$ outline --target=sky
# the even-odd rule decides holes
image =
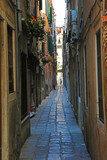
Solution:
[[[64,24],[65,10],[65,5],[66,7],[65,0],[52,0],[54,9],[55,9],[55,13],[56,17],[55,16],[56,20],[56,26],[58,27],[62,27]],[[43,11],[45,14],[45,0],[42,0],[43,8],[42,12]]]
[[[56,26],[59,27],[63,26],[64,24],[65,10],[65,6],[66,6],[65,4],[65,0],[51,0],[53,1],[53,5],[55,10],[56,18]]]

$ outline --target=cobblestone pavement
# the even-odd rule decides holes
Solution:
[[[62,86],[63,87],[58,87],[58,89],[54,90],[50,93],[49,97],[46,98],[39,107],[34,118],[31,119],[31,135],[27,140],[24,145],[21,151],[20,158],[20,160],[91,160],[91,159],[86,149],[85,143],[84,142],[82,133],[76,123],[71,104],[68,101],[68,96],[65,88]]]

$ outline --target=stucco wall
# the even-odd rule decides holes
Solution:
[[[93,160],[106,160],[107,158],[106,154],[107,150],[106,129],[106,123],[103,123],[99,120],[99,111],[97,95],[98,93],[97,73],[97,67],[96,63],[97,59],[96,36],[96,33],[100,28],[101,32],[101,57],[102,62],[103,63],[102,40],[102,8],[102,4],[100,1],[90,0],[85,1],[87,0],[83,1],[83,9],[82,11],[81,4],[82,1],[78,1],[78,23],[82,22],[79,18],[83,18],[83,24],[84,27],[81,34],[81,37],[79,37],[79,43],[74,43],[78,45],[72,46],[76,49],[75,51],[72,49],[71,53],[68,53],[72,56],[70,60],[70,77],[71,81],[72,81],[70,86],[71,94],[71,102],[73,103],[74,107],[75,114],[77,118],[77,120],[84,134],[85,141],[88,149],[91,154]],[[85,101],[86,97],[85,92],[85,87],[84,63],[85,59],[84,54],[84,49],[86,45],[87,75],[87,82],[88,106],[86,106]],[[75,9],[75,2],[77,2],[73,0],[71,3],[71,9]],[[102,81],[104,85],[103,77],[103,74],[102,75]],[[79,87],[80,85],[80,97],[79,96]],[[103,72],[103,64],[102,63],[102,72]],[[80,74],[80,83],[79,80],[79,75],[77,74]],[[80,102],[81,103],[77,103],[79,102],[78,98],[80,98]],[[104,118],[104,122],[105,122],[105,116]],[[104,97],[104,92],[103,95]]]
[[[29,116],[27,116],[21,123],[21,148],[27,138],[29,137],[30,133],[30,123]]]
[[[97,160],[104,160],[104,124],[99,120],[99,116],[98,112],[99,110],[97,96],[97,74],[96,76],[97,71],[97,67],[96,63],[97,59],[96,54],[97,56],[96,43],[96,33],[100,28],[102,32],[101,25],[101,11],[99,14],[99,10],[100,10],[97,4],[96,4],[91,13],[91,16],[84,30],[82,47],[81,54],[84,58],[84,48],[86,45],[86,50],[87,68],[87,82],[88,100],[88,106],[87,110],[85,107],[85,113],[83,109],[83,111],[85,114],[85,121],[86,121],[84,125],[85,129],[84,134],[85,134],[87,146],[90,153],[91,153],[92,159]],[[84,8],[83,12],[84,22],[84,27],[86,23],[86,20],[92,7],[94,3],[94,1],[89,1],[89,5],[88,6],[86,1],[84,1]],[[83,100],[84,96],[84,91],[81,91],[81,97]],[[82,87],[81,85],[81,90],[83,90]],[[101,47],[102,45],[102,40],[101,42]],[[82,65],[82,60],[81,62],[81,67]],[[92,24],[90,23],[93,22]],[[90,28],[89,26],[90,24]]]
[[[1,97],[2,115],[2,159],[8,160],[10,159],[14,159],[16,152],[16,117],[17,119],[16,113],[17,115],[16,106],[16,95],[15,88],[16,90],[15,83],[16,85],[15,72],[15,44],[14,40],[15,38],[14,34],[15,22],[14,9],[10,3],[7,2],[9,1],[0,1],[0,17],[2,18],[1,27],[1,37],[2,41],[1,52],[1,90]],[[9,87],[8,78],[9,80],[8,73],[8,58],[7,33],[7,25],[9,25],[13,30],[13,66],[14,74],[13,72],[14,78],[14,92],[11,94],[9,94]],[[13,141],[14,139],[14,143]],[[13,157],[12,155],[13,153]]]
[[[8,123],[9,129],[8,127],[9,131],[8,129],[9,144],[9,160],[14,160],[16,156],[17,150],[17,135],[18,137],[17,133],[18,135],[17,130],[17,104],[15,99],[14,101],[10,101],[8,104],[8,109],[9,107],[8,112]]]

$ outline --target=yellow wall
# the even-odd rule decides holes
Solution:
[[[2,115],[2,159],[4,160],[14,159],[11,157],[12,153],[15,155],[16,145],[15,147],[16,141],[16,120],[17,116],[14,114],[18,113],[16,111],[16,89],[15,68],[15,30],[14,32],[15,27],[15,23],[14,10],[12,6],[8,1],[4,1],[0,0],[0,17],[2,18],[1,27],[1,37],[2,41],[0,45],[1,45],[1,97]],[[9,87],[8,64],[8,58],[7,33],[7,23],[13,30],[13,53],[14,77],[14,92],[11,94],[9,94]],[[13,141],[14,139],[14,143]]]
[[[88,108],[85,113],[86,115],[86,120],[85,118],[86,124],[85,129],[87,133],[85,136],[87,137],[88,149],[92,156],[93,160],[105,160],[104,157],[105,152],[104,154],[105,129],[105,124],[104,124],[99,120],[99,116],[98,112],[99,110],[97,96],[97,74],[96,76],[97,71],[97,67],[96,62],[97,57],[96,38],[96,31],[97,33],[98,29],[101,29],[101,48],[102,48],[102,23],[100,22],[102,21],[101,12],[99,7],[96,2],[96,4],[93,9],[91,13],[91,17],[87,22],[87,18],[92,7],[93,7],[94,1],[95,0],[89,0],[87,6],[87,1],[84,1],[84,12],[83,16],[84,20],[84,31],[82,41],[83,41],[82,46],[81,54],[84,58],[84,48],[86,45],[87,63],[87,77],[88,103]],[[103,59],[102,60],[102,72],[103,70]],[[101,52],[102,58],[103,56],[102,49]],[[81,60],[81,66],[82,64],[82,58]],[[103,74],[102,76],[102,81],[103,79]],[[104,120],[105,122],[105,117]],[[107,142],[106,145],[107,147]]]
[[[81,77],[80,84],[80,89],[81,107],[83,114],[83,118],[82,127],[87,147],[91,155],[93,160],[106,160],[107,158],[107,138],[105,110],[105,103],[104,98],[106,98],[104,94],[104,77],[103,79],[104,73],[104,68],[103,64],[104,60],[103,45],[103,28],[102,17],[103,9],[102,7],[103,5],[101,1],[89,0],[84,0],[83,3],[83,15],[82,17],[81,1],[78,0],[78,23],[80,23],[80,18],[83,18],[83,24],[84,26],[83,31],[81,34],[81,39],[78,50],[78,56],[80,61],[79,68],[79,73]],[[97,55],[96,36],[96,32],[100,29],[101,31],[101,53],[102,73],[102,81],[103,99],[104,105],[103,103],[104,115],[104,123],[102,123],[99,119],[99,113],[98,98],[97,96],[98,92],[97,71]],[[76,76],[75,82],[71,82],[75,85],[72,87],[76,88],[73,93],[74,97],[73,98],[74,108],[76,111],[77,119],[80,116],[78,110],[79,107],[78,102],[78,96],[79,98],[78,91],[78,74],[77,59],[75,55],[75,60],[73,60],[74,67],[75,73],[75,78]],[[87,69],[87,78],[88,104],[88,108],[86,108],[85,103],[85,90],[84,65],[83,63],[85,59],[84,58],[84,49],[86,45],[86,49]],[[70,3],[72,3],[72,9],[75,9],[75,0],[74,0]],[[76,42],[74,47],[76,47],[77,44],[78,46],[78,42]],[[71,63],[71,68],[73,68],[73,66]],[[73,50],[72,53],[70,54],[73,54]],[[76,92],[76,97],[75,95]]]

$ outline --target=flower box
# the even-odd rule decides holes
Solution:
[[[43,56],[42,58],[42,62],[45,63],[53,62],[53,57],[51,56]]]
[[[45,23],[44,19],[40,16],[38,17],[28,14],[27,17],[27,21],[30,31],[34,37],[39,38],[39,40],[43,40],[44,38],[45,33],[44,29]]]

